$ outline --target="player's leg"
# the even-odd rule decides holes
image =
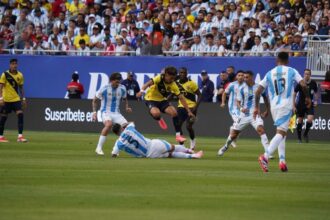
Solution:
[[[203,157],[203,151],[200,151],[196,153],[193,153],[193,151],[187,148],[186,148],[182,145],[172,145],[174,151],[170,152],[169,157],[175,158],[192,159],[198,159]]]
[[[231,145],[231,144],[238,136],[241,130],[240,131],[240,127],[236,126],[238,127],[236,127],[232,129],[230,134],[227,139],[225,145],[221,147],[218,151],[217,155],[220,156],[221,156],[228,150]]]
[[[168,129],[167,128],[167,125],[165,121],[161,117],[161,102],[153,101],[146,101],[146,105],[148,106],[150,115],[157,121],[160,127],[164,130]]]
[[[237,147],[237,141],[239,137],[239,134],[236,139],[232,141],[231,146],[235,148]],[[235,123],[239,118],[237,115],[231,114],[232,120],[233,118],[233,123]],[[229,137],[232,130],[233,130],[233,126],[231,126],[230,129],[229,135],[227,138],[228,140],[228,137]]]
[[[260,137],[262,145],[264,149],[264,153],[265,151],[266,153],[269,146],[269,143],[268,138],[265,131],[264,126],[264,125],[263,121],[261,117],[257,116],[255,120],[253,119],[252,123],[251,124],[254,128]]]
[[[112,125],[112,119],[109,113],[105,112],[103,113],[102,114],[102,118],[104,126],[101,132],[98,142],[95,152],[99,155],[104,155],[103,148],[103,146],[106,140],[108,134],[111,129]]]
[[[314,117],[314,110],[312,106],[311,108],[307,110],[307,119],[306,126],[304,134],[304,138],[307,144],[309,141],[309,139],[308,134],[310,130],[311,126],[312,128]]]
[[[22,107],[22,103],[20,101],[18,102],[14,102],[10,104],[12,105],[11,110],[13,110],[16,114],[17,118],[17,122],[18,134],[17,142],[27,142],[27,138],[26,140],[23,136],[24,120],[24,116]]]
[[[178,113],[179,120],[180,134],[183,135],[182,127],[183,123],[187,120],[188,116],[188,115],[187,111],[183,108],[179,107],[177,110],[177,115]],[[180,144],[182,144],[185,142],[180,142]]]
[[[303,117],[298,117],[297,122],[297,130],[296,128],[297,132],[298,142],[301,143],[302,141],[302,135],[301,137],[302,133],[303,121]]]
[[[280,143],[278,147],[279,162],[279,166],[280,170],[284,172],[288,171],[287,164],[286,166],[285,153],[286,141],[286,137],[285,135],[283,139]]]
[[[190,149],[194,150],[196,146],[195,132],[193,128],[194,120],[193,120],[190,118],[189,117],[186,121],[186,128],[189,134],[190,140]],[[197,115],[194,112],[195,116]]]
[[[0,121],[0,143],[5,143],[9,141],[4,137],[4,129],[5,125],[8,115],[7,111],[6,110],[7,106],[6,108],[6,102],[5,105],[1,107],[0,112],[0,118],[1,116]]]
[[[180,130],[179,123],[179,119],[176,109],[172,106],[170,105],[166,107],[164,111],[167,114],[171,116],[173,121],[173,125],[175,129],[176,135],[176,141],[180,143],[180,142],[184,142],[186,139],[181,135]]]

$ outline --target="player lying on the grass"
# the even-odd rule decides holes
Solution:
[[[220,105],[220,107],[224,108],[226,103],[227,95],[229,95],[228,102],[228,108],[230,116],[232,117],[233,123],[237,120],[240,114],[240,110],[237,106],[237,95],[239,92],[240,87],[244,84],[244,72],[243,70],[239,70],[236,75],[236,81],[233,82],[228,85],[225,90],[222,94],[222,101]],[[232,140],[231,146],[236,147],[236,140]],[[230,134],[233,128],[231,125],[228,139],[230,136]]]
[[[129,123],[122,126],[119,124],[114,124],[112,128],[113,133],[119,136],[113,148],[112,157],[117,157],[120,151],[124,151],[129,154],[135,157],[160,158],[165,158],[169,157],[178,158],[190,158],[197,159],[203,157],[203,151],[196,152],[195,154],[193,150],[186,148],[182,145],[175,145],[171,144],[164,140],[156,139],[150,139],[146,138],[139,132],[135,128],[134,123]]]
[[[151,116],[156,120],[157,120],[161,128],[165,130],[167,126],[165,122],[161,117],[161,112],[168,114],[172,117],[173,123],[176,133],[176,142],[184,142],[186,139],[180,134],[179,118],[175,107],[170,104],[167,99],[170,94],[172,93],[178,97],[183,106],[186,110],[189,117],[195,117],[189,108],[187,103],[184,97],[180,92],[179,88],[175,82],[177,75],[177,70],[174,66],[169,66],[165,68],[164,73],[160,74],[153,78],[143,85],[140,92],[135,95],[139,98],[144,94],[146,89],[148,89],[146,93],[144,98],[149,109]]]
[[[238,94],[237,95],[237,106],[240,110],[240,114],[236,121],[234,122],[232,131],[226,142],[226,144],[218,151],[218,155],[221,156],[227,151],[233,140],[235,140],[242,130],[246,128],[250,124],[257,132],[261,138],[261,142],[266,152],[269,144],[267,136],[263,124],[263,119],[259,116],[253,119],[253,113],[255,101],[255,92],[259,86],[254,82],[253,75],[253,71],[246,71],[244,74],[244,78],[245,84],[241,86]],[[269,104],[268,99],[264,93],[263,94],[267,110],[264,112],[262,116],[265,117],[268,115]]]
[[[196,82],[188,78],[188,72],[187,68],[183,67],[179,69],[179,77],[177,81],[176,82],[187,103],[189,108],[194,115],[196,116],[199,105],[201,101],[201,93]],[[190,149],[195,149],[196,145],[195,132],[193,128],[193,125],[195,121],[195,117],[189,117],[189,116],[181,101],[179,101],[178,104],[178,110],[179,124],[181,136],[183,134],[182,127],[183,123],[186,122],[186,128],[189,134],[190,140]],[[197,95],[197,99],[196,101],[196,97]]]
[[[97,146],[95,150],[97,155],[105,155],[102,149],[107,137],[113,123],[125,124],[127,121],[120,112],[119,106],[122,100],[126,100],[125,101],[126,112],[131,112],[132,110],[128,105],[127,96],[127,92],[125,86],[121,85],[120,82],[122,78],[120,73],[112,73],[110,77],[110,83],[99,90],[94,98],[92,103],[93,111],[93,120],[96,121],[97,119],[97,105],[100,100],[101,102],[100,110],[101,112],[101,116],[104,126],[101,132]]]
[[[293,109],[293,103],[294,83],[299,83],[305,96],[305,103],[307,108],[310,108],[311,102],[306,85],[304,81],[296,69],[287,66],[289,62],[289,56],[287,52],[280,52],[277,57],[277,66],[268,72],[260,83],[255,95],[255,108],[252,116],[255,118],[259,117],[260,112],[259,105],[260,96],[267,87],[268,89],[268,95],[270,100],[271,114],[274,121],[274,125],[276,126],[276,134],[271,141],[268,148],[265,153],[259,156],[259,164],[264,172],[268,172],[268,160],[270,155],[272,155],[278,148],[279,160],[279,167],[282,172],[288,171],[285,159],[285,144],[287,132]]]

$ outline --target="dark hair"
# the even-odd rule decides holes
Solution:
[[[279,52],[278,56],[277,57],[280,61],[284,62],[288,62],[289,58],[289,54],[286,52]]]
[[[243,70],[238,70],[236,73],[236,74],[243,73],[244,75],[245,71]]]
[[[79,78],[79,75],[77,73],[73,73],[72,76],[72,80],[76,82]]]
[[[85,40],[84,39],[80,39],[79,42],[79,44],[86,44]]]
[[[188,71],[186,67],[181,67],[179,70],[179,72],[185,72],[187,75]]]
[[[12,63],[17,63],[19,61],[15,58],[11,59],[10,59],[9,63],[11,64]]]
[[[247,75],[253,76],[255,74],[250,70],[248,70],[243,73],[245,74],[249,74]]]
[[[307,68],[304,70],[304,72],[307,71],[311,72],[311,70]]]
[[[110,77],[110,81],[119,80],[123,79],[122,78],[121,74],[119,72],[115,72],[113,73],[112,73]]]
[[[112,132],[117,135],[118,135],[121,129],[121,125],[117,123],[116,123],[112,125]]]
[[[165,67],[165,72],[164,70],[165,74],[167,74],[173,76],[177,76],[177,69],[173,66],[169,66]]]

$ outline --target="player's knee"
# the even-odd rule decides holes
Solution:
[[[154,108],[150,110],[150,114],[151,114],[153,118],[160,118],[160,110],[156,108]]]
[[[22,110],[18,110],[17,112],[16,110],[16,115],[21,115],[19,114],[23,115],[23,111]]]
[[[257,129],[257,131],[259,135],[263,135],[265,132],[264,128],[261,126],[260,125]]]

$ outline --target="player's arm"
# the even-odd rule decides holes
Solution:
[[[270,103],[268,98],[266,94],[264,93],[262,93],[262,97],[263,97],[265,103],[266,109],[262,114],[261,116],[265,118],[266,117],[267,117],[270,111]]]
[[[0,106],[3,106],[4,105],[3,92],[2,94],[3,87],[3,83],[0,83]]]
[[[222,93],[222,100],[221,98],[222,101],[220,106],[223,108],[225,107],[225,106],[227,95],[225,91]]]
[[[199,89],[197,88],[196,92],[195,90],[195,95],[197,95],[197,99],[195,108],[194,109],[193,108],[194,112],[196,112],[200,104],[202,99],[202,95]]]
[[[99,104],[100,99],[99,98],[95,96],[92,101],[92,105],[93,113],[92,117],[93,121],[96,121],[97,119],[97,111]]]
[[[125,102],[125,106],[126,112],[130,113],[131,111],[132,113],[132,109],[133,108],[129,107],[129,103],[127,98],[123,98],[123,99]]]
[[[264,90],[264,87],[260,85],[259,86],[256,91],[255,94],[255,108],[253,114],[253,118],[255,119],[257,115],[260,115],[260,99],[261,95]]]
[[[189,116],[191,117],[195,117],[195,115],[193,114],[188,106],[188,105],[183,94],[180,93],[178,96],[179,99],[186,110]]]
[[[21,86],[20,84],[19,88],[21,96],[20,99],[21,97],[22,105],[22,106],[24,110],[27,106],[25,95],[25,92],[22,84]]]
[[[145,93],[145,90],[154,84],[153,80],[150,80],[142,86],[141,89],[136,95],[137,98],[140,98],[142,95],[143,94]]]
[[[116,141],[111,154],[113,158],[115,158],[119,156],[119,151],[120,151],[117,145],[118,140]]]

